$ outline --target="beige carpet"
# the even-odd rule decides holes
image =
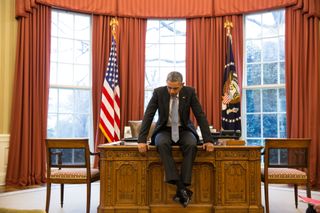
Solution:
[[[52,189],[50,212],[53,213],[78,213],[85,212],[86,204],[86,190],[85,185],[65,185],[65,194],[64,207],[60,208],[59,185],[54,185]],[[0,193],[0,207],[5,208],[28,209],[45,209],[46,192],[46,188],[39,188],[35,189],[31,189],[14,192]],[[277,185],[270,187],[269,191],[270,197],[270,213],[304,213],[307,206],[305,203],[299,202],[299,207],[295,210],[294,203],[293,188],[274,187]],[[99,204],[99,182],[92,184],[91,203],[91,212],[93,213],[97,212],[97,208]],[[320,192],[312,192],[312,197],[316,199],[320,199]],[[262,202],[264,206],[264,192],[262,186]],[[299,190],[299,194],[305,195],[305,190]]]

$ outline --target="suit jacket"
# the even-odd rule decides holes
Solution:
[[[181,126],[185,129],[189,130],[194,134],[199,144],[199,137],[193,124],[190,119],[190,110],[191,108],[200,127],[204,142],[213,142],[210,131],[207,119],[205,113],[204,113],[200,104],[194,88],[186,86],[183,86],[179,93],[179,113]],[[151,139],[152,144],[154,144],[154,139],[157,133],[162,129],[166,127],[168,120],[169,115],[170,93],[169,95],[166,85],[155,89],[152,97],[149,103],[145,112],[140,131],[138,139],[138,142],[142,143],[146,143],[149,130],[155,114],[158,109],[159,118],[157,122],[153,133]]]

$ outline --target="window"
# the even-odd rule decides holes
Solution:
[[[48,138],[61,138],[84,137],[92,138],[93,129],[92,124],[91,89],[91,17],[87,15],[57,10],[52,10],[51,40],[50,79],[48,119],[47,134]],[[77,154],[75,153],[69,155],[70,162],[75,162]]]
[[[242,118],[243,136],[246,140],[248,145],[263,145],[263,138],[281,138],[286,137],[286,104],[285,81],[285,49],[284,42],[285,14],[284,10],[247,15],[245,17],[245,36],[244,40],[245,46],[243,93],[242,100]]]
[[[186,40],[186,20],[147,20],[146,47],[146,59],[145,66],[146,70],[145,79],[145,110],[148,103],[152,96],[153,90],[157,87],[165,85],[167,74],[171,71],[177,71],[181,72],[183,76],[185,82],[185,72]]]

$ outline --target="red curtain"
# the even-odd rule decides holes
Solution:
[[[320,114],[319,112],[320,100],[319,96],[320,92],[320,55],[319,51],[320,47],[320,25],[319,18],[313,16],[302,9],[288,8],[286,11],[286,30],[285,34],[286,58],[286,75],[287,119],[287,137],[292,138],[308,137],[312,139],[310,165],[311,163],[311,183],[320,186],[320,176],[319,172],[320,162]]]
[[[103,143],[105,139],[104,135],[100,132],[99,127],[99,121],[101,98],[101,93],[106,69],[108,62],[109,54],[111,46],[111,30],[109,25],[111,19],[110,17],[93,15],[93,22],[92,39],[92,97],[93,119],[93,126],[95,142],[95,150],[98,144]]]
[[[186,67],[187,85],[190,85],[196,88],[200,101],[207,116],[209,124],[213,124],[214,128],[219,129],[221,128],[221,105],[222,83],[226,54],[226,29],[223,27],[226,20],[232,21],[234,28],[232,29],[233,45],[234,56],[239,79],[239,85],[242,85],[242,59],[243,55],[242,51],[243,41],[242,37],[243,33],[242,25],[242,17],[240,14],[239,16],[208,18],[187,19],[187,31],[186,35],[187,39],[186,60]]]
[[[121,120],[121,132],[123,133],[124,126],[127,125],[127,120],[133,120],[142,119],[144,111],[143,102],[144,104],[144,82],[145,46],[146,24],[146,20],[142,19],[128,18],[118,18],[119,24],[117,32],[118,68],[119,67],[120,78]],[[101,90],[108,61],[111,41],[110,17],[104,16],[94,16],[93,21],[93,74],[92,83],[93,87],[92,91],[93,101],[93,114],[94,124],[95,146],[105,142],[105,139],[98,127],[101,98]]]
[[[28,185],[44,183],[46,174],[45,142],[47,126],[47,115],[48,105],[50,54],[51,9],[46,6],[40,6],[36,9],[32,9],[32,13],[18,20],[18,30],[16,58],[16,64],[14,82],[10,134],[10,145],[6,181],[6,185],[19,185],[23,186]]]
[[[296,5],[300,1],[308,2],[308,5],[313,6],[317,0],[240,0],[242,1],[236,0],[80,0],[20,0],[16,0],[16,16],[24,16],[28,12],[37,4],[41,4],[64,9],[80,12],[97,14],[102,15],[109,15],[140,18],[180,18],[203,17],[222,16],[234,14],[241,14],[249,12],[279,8],[283,8],[292,5]]]

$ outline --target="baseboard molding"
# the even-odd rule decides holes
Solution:
[[[5,185],[6,172],[7,168],[8,157],[9,149],[9,143],[10,135],[6,134],[0,134],[0,185]]]

